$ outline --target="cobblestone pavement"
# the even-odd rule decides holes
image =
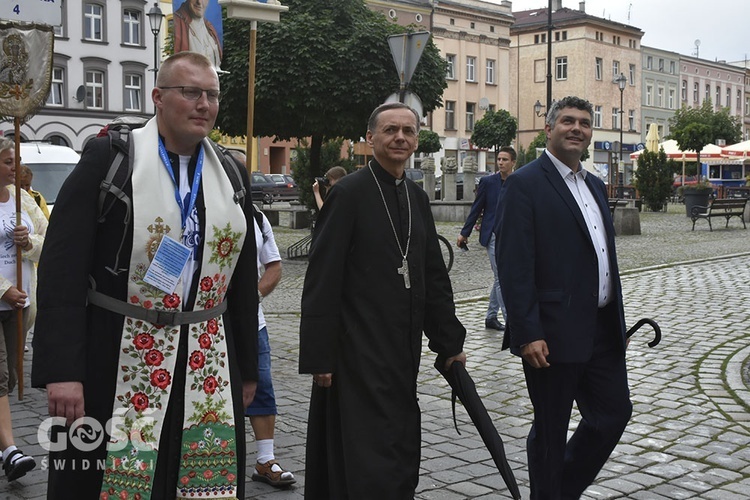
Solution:
[[[677,213],[641,214],[642,236],[617,237],[628,324],[650,316],[662,325],[663,341],[655,350],[647,347],[650,333],[638,333],[627,354],[634,413],[626,432],[595,484],[587,490],[584,499],[750,499],[750,391],[741,378],[749,357],[748,334],[750,315],[750,233],[731,222],[729,230],[700,228],[691,233],[689,220]],[[525,499],[529,496],[524,443],[532,415],[519,359],[499,350],[500,334],[482,328],[491,278],[486,253],[472,237],[469,252],[457,254],[452,276],[457,302],[457,312],[468,331],[466,346],[470,371],[504,441],[506,452]],[[419,379],[424,441],[418,499],[491,499],[510,498],[490,457],[461,406],[456,409],[461,437],[452,426],[450,390],[432,366],[435,357],[425,348]],[[252,471],[248,469],[248,498],[288,500],[303,498],[305,437],[310,377],[297,374],[299,302],[306,263],[284,261],[284,278],[278,290],[264,301],[272,344],[274,378],[280,413],[277,422],[276,452],[283,466],[295,473],[299,483],[285,491],[249,481]],[[11,397],[16,438],[22,450],[39,458],[40,468],[10,485],[0,478],[0,499],[43,499],[46,491],[43,452],[37,441],[37,427],[47,412],[44,392],[27,388],[24,402]],[[277,235],[282,251],[306,233],[278,228]],[[456,223],[439,223],[439,230],[453,242],[461,226]],[[32,352],[26,355],[26,381]],[[250,432],[248,449],[255,452]]]

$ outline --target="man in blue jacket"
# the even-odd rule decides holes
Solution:
[[[531,500],[576,500],[594,480],[618,442],[632,413],[625,359],[626,342],[622,292],[615,250],[614,230],[604,183],[582,167],[580,158],[591,142],[593,109],[588,101],[575,97],[565,97],[551,106],[546,118],[547,147],[542,155],[510,176],[503,190],[498,241],[498,261],[500,280],[509,313],[506,337],[514,354],[521,356],[529,395],[534,409],[534,419],[527,443]],[[567,437],[571,413],[574,401],[581,415],[580,423],[571,437]]]
[[[494,277],[494,282],[490,292],[489,304],[485,321],[485,328],[503,331],[505,327],[498,317],[499,311],[507,321],[507,314],[502,296],[497,270],[495,254],[495,246],[496,237],[493,232],[496,212],[500,198],[500,191],[505,180],[514,169],[516,158],[516,153],[514,149],[506,146],[501,148],[497,156],[498,173],[481,178],[477,190],[477,194],[465,224],[461,231],[457,241],[458,247],[463,247],[468,243],[468,239],[479,217],[482,216],[480,231],[479,242],[488,252],[491,267]]]

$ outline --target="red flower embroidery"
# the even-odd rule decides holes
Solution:
[[[189,477],[185,476],[184,476],[180,478],[180,482],[184,485],[186,485],[189,483],[190,479]]]
[[[157,387],[163,390],[169,385],[171,381],[171,377],[168,371],[164,369],[159,369],[152,372],[150,380],[152,385]]]
[[[174,294],[169,294],[164,296],[163,301],[164,306],[171,309],[174,309],[178,307],[180,303],[180,299],[178,295]]]
[[[151,349],[154,344],[154,338],[151,334],[145,333],[140,333],[136,335],[133,341],[135,347],[140,350]]]
[[[143,302],[143,307],[146,309],[150,309],[154,306],[153,305],[152,301],[148,300],[147,300]]]
[[[149,400],[147,395],[141,392],[138,392],[131,398],[131,402],[134,406],[135,410],[139,412],[145,410],[149,404]]]
[[[203,386],[204,391],[208,394],[213,394],[216,390],[218,386],[218,384],[214,376],[210,376],[205,379]]]
[[[205,363],[205,355],[199,351],[195,350],[190,356],[189,360],[189,364],[192,370],[196,370],[202,368]]]
[[[130,297],[130,302],[134,304],[140,303],[139,302],[139,297],[135,295],[134,295]]]
[[[228,474],[228,470],[226,469],[222,469],[220,472],[220,473],[222,476],[226,476]]]
[[[213,281],[211,277],[205,277],[201,279],[200,284],[200,289],[205,292],[210,291],[213,286]]]
[[[160,365],[164,359],[164,355],[159,351],[154,348],[146,353],[144,358],[145,362],[148,366],[160,366]]]
[[[203,349],[208,349],[211,347],[212,343],[211,338],[208,334],[205,333],[200,335],[199,339],[198,339],[200,347]]]
[[[123,500],[127,500],[129,496],[129,494],[127,490],[122,490],[119,495],[120,499]]]
[[[209,469],[206,469],[203,473],[204,478],[208,480],[210,480],[213,476],[213,471]]]
[[[236,477],[235,474],[230,473],[228,474],[227,474],[226,478],[228,482],[233,483]]]
[[[109,496],[107,492],[101,492],[100,495],[100,500],[108,500],[109,498]]]
[[[212,334],[216,334],[219,330],[218,320],[215,318],[211,318],[213,319],[208,320],[206,330],[207,328],[208,333]]]
[[[205,309],[208,309],[213,308],[215,303],[213,299],[207,299],[205,305]]]
[[[229,256],[233,248],[234,243],[231,238],[225,237],[220,239],[217,245],[217,251],[219,256],[223,258]]]

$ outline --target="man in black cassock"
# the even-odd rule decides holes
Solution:
[[[253,221],[250,199],[241,207],[232,201],[231,182],[207,139],[219,109],[219,81],[215,70],[203,55],[183,51],[165,60],[152,95],[157,115],[142,128],[130,133],[132,175],[123,189],[133,204],[132,217],[126,217],[126,205],[117,199],[102,222],[97,220],[100,186],[115,155],[108,137],[91,140],[84,150],[82,158],[61,189],[51,221],[39,268],[38,313],[33,346],[32,386],[47,388],[50,415],[70,424],[86,415],[89,430],[106,429],[114,410],[125,407],[131,420],[143,409],[166,410],[157,420],[164,425],[158,443],[158,459],[142,460],[143,450],[131,449],[133,459],[120,458],[110,461],[113,452],[105,448],[110,436],[89,436],[96,446],[93,450],[66,436],[68,428],[51,429],[52,447],[49,460],[48,498],[71,500],[107,498],[182,498],[177,488],[195,478],[180,474],[183,422],[197,407],[185,398],[191,393],[218,395],[230,402],[203,423],[233,416],[232,437],[215,445],[236,454],[236,474],[229,478],[236,492],[220,498],[244,498],[245,456],[244,408],[253,400],[257,378],[257,274],[254,232],[249,230],[243,246],[240,240],[246,221]],[[131,257],[145,251],[135,235],[144,229],[137,222],[152,211],[152,203],[177,211],[177,188],[187,208],[181,234],[179,214],[171,229],[157,221],[147,228],[177,238],[189,235],[190,242],[180,241],[192,250],[186,269],[172,295],[164,296],[164,301],[144,301],[131,291],[138,269],[128,268]],[[88,302],[93,284],[98,292],[132,308],[155,310],[170,307],[178,316],[195,311],[210,313],[210,319],[175,326],[178,335],[164,339],[167,326],[143,320],[131,324],[149,330],[128,341],[128,316]],[[150,482],[136,494],[126,491],[127,481],[106,487],[107,474],[121,472],[133,478],[153,463],[156,470],[147,474]],[[228,367],[227,376],[218,381],[209,373],[201,386],[189,374],[211,358]],[[223,251],[224,264],[217,273],[206,277],[207,255],[217,256]],[[142,370],[122,373],[123,351],[130,351]],[[217,228],[230,225],[237,231],[226,235],[219,249],[213,244]],[[118,391],[122,382],[139,384],[130,397],[121,398]],[[200,336],[201,346],[187,351],[200,325],[211,329]],[[170,392],[156,405],[157,391],[171,387]],[[194,202],[182,188],[198,189]],[[167,222],[174,212],[154,211]],[[244,168],[239,168],[244,186],[250,185]],[[229,305],[225,313],[214,313],[224,301]],[[212,303],[198,299],[210,291]],[[217,480],[213,470],[206,469],[205,476]],[[78,437],[88,429],[74,425]],[[173,373],[164,370],[175,359]],[[139,290],[158,291],[143,284]],[[148,442],[148,428],[140,436]],[[136,184],[149,195],[139,195]],[[223,351],[213,359],[221,344]]]
[[[404,176],[404,164],[417,148],[419,117],[411,108],[398,102],[380,105],[370,117],[366,139],[373,148],[374,159],[364,168],[340,180],[329,194],[316,225],[303,292],[300,338],[300,373],[314,374],[308,425],[305,490],[307,499],[412,499],[419,480],[420,446],[420,412],[417,395],[417,382],[423,330],[430,340],[429,345],[449,365],[455,360],[465,363],[463,348],[465,330],[456,317],[451,285],[439,247],[428,197],[424,191]]]

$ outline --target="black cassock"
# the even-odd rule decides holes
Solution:
[[[412,224],[408,253],[410,288],[406,289],[403,276],[397,272],[403,259],[373,175],[368,167],[341,179],[329,193],[316,226],[303,293],[300,339],[300,373],[333,373],[333,386],[326,389],[313,385],[308,422],[305,497],[309,499],[412,499],[419,479],[420,445],[420,411],[417,399],[417,382],[423,330],[428,337],[431,350],[448,357],[461,353],[466,332],[456,317],[451,285],[441,253],[427,194],[409,179],[398,182],[374,161],[370,163],[383,191],[402,249],[407,246],[410,200]]]
[[[90,275],[95,280],[98,291],[125,300],[127,292],[128,268],[132,247],[132,220],[126,228],[124,204],[117,201],[102,224],[97,223],[100,184],[110,167],[109,138],[90,140],[79,163],[64,184],[57,198],[39,265],[38,296],[39,307],[33,343],[32,386],[43,387],[50,382],[83,381],[86,415],[97,419],[103,427],[112,414],[123,320],[122,316],[94,306],[86,306]],[[240,477],[244,477],[245,439],[241,380],[257,380],[257,273],[254,234],[251,230],[247,235],[227,296],[228,310],[224,315],[233,394]],[[49,458],[48,498],[64,500],[98,499],[104,470],[100,464],[106,457],[106,437],[93,452],[84,453],[69,445],[64,450],[51,452]],[[177,366],[182,368],[182,376],[175,375],[159,447],[159,458],[153,485],[152,498],[173,498],[176,491],[181,441],[188,325],[184,325],[180,343],[177,347]],[[116,276],[105,269],[113,267],[123,233],[128,229],[117,268],[127,268]],[[202,234],[205,224],[205,203],[202,188],[196,203]],[[194,303],[199,280],[194,278],[188,303]],[[52,440],[65,439],[65,428],[53,429]],[[244,208],[246,219],[252,224],[251,204],[248,198]],[[155,151],[153,168],[165,168]],[[127,182],[124,189],[132,198],[132,182]],[[239,480],[240,499],[244,492],[244,482]],[[173,197],[172,191],[163,195]]]

